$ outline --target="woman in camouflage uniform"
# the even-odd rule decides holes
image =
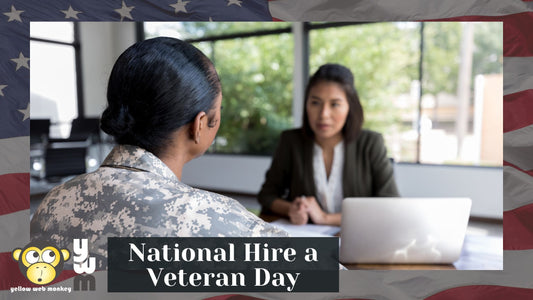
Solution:
[[[117,236],[135,236],[142,237],[157,236],[180,237],[215,236],[286,236],[286,233],[266,223],[248,211],[234,199],[188,186],[180,181],[184,164],[205,152],[212,142],[219,128],[222,96],[220,82],[216,71],[210,60],[195,47],[177,39],[162,37],[139,42],[127,49],[117,60],[110,76],[107,95],[108,105],[101,118],[101,129],[116,139],[117,145],[95,172],[81,175],[51,190],[37,210],[31,222],[31,239],[44,239],[56,242],[58,246],[72,249],[72,239],[77,238],[88,238],[90,247],[89,253],[99,259],[98,268],[106,268],[107,238]]]

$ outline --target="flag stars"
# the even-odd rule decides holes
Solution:
[[[70,19],[70,18],[74,19],[79,20],[78,14],[83,13],[80,11],[74,10],[70,4],[69,7],[67,10],[61,10],[61,12],[65,14],[65,19]]]
[[[4,92],[3,94],[3,89],[7,87],[7,85],[0,85],[0,96],[5,96]]]
[[[115,9],[116,12],[120,14],[121,18],[121,20],[122,22],[124,18],[128,18],[132,20],[133,20],[132,16],[131,15],[131,11],[136,7],[132,6],[128,7],[125,2],[126,1],[122,1],[122,7],[118,9]]]
[[[240,0],[228,0],[228,2],[227,6],[234,5],[239,5],[237,6],[242,7],[242,1]]]
[[[25,11],[19,10],[15,10],[17,9],[13,6],[15,5],[11,5],[11,11],[3,14],[9,17],[8,22],[17,21],[22,23],[21,17],[20,15]]]
[[[187,13],[186,5],[191,1],[185,1],[179,0],[174,4],[173,4],[168,5],[172,7],[175,9],[175,13],[182,12]]]
[[[18,58],[14,58],[10,60],[14,62],[17,64],[16,69],[17,72],[21,67],[24,67],[28,69],[29,70],[28,60],[29,62],[30,58],[24,57],[24,56],[21,51]]]
[[[30,118],[30,103],[28,103],[26,108],[24,109],[18,109],[19,112],[23,114],[23,117],[22,122],[23,122],[29,118]]]

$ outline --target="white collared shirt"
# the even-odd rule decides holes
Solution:
[[[326,213],[337,213],[341,212],[341,208],[343,197],[342,176],[344,161],[344,142],[342,141],[335,146],[333,160],[329,178],[327,177],[322,148],[317,144],[315,142],[313,149],[313,158],[314,180],[317,199]]]

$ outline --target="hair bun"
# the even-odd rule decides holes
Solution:
[[[133,128],[135,124],[135,120],[130,114],[127,106],[122,105],[116,108],[110,107],[106,108],[102,115],[101,122],[101,129],[106,133],[114,137],[115,139],[120,140],[132,135]]]

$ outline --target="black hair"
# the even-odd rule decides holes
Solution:
[[[103,131],[114,137],[116,142],[120,144],[128,144],[138,146],[159,156],[171,142],[170,135],[179,128],[193,121],[198,113],[204,111],[211,120],[210,112],[221,89],[220,80],[212,63],[202,52],[193,46],[178,39],[165,37],[159,37],[142,41],[133,45],[121,54],[115,63],[108,82],[107,97],[108,106],[103,113],[100,126]]]
[[[354,78],[352,72],[347,68],[338,64],[324,64],[313,74],[308,83],[305,90],[303,121],[303,129],[306,135],[311,138],[314,138],[314,133],[310,126],[306,106],[311,88],[320,82],[333,82],[338,84],[342,88],[346,95],[347,100],[349,104],[349,110],[346,121],[342,130],[343,137],[345,141],[351,141],[355,139],[361,131],[364,119],[363,109],[358,96],[354,83]]]

